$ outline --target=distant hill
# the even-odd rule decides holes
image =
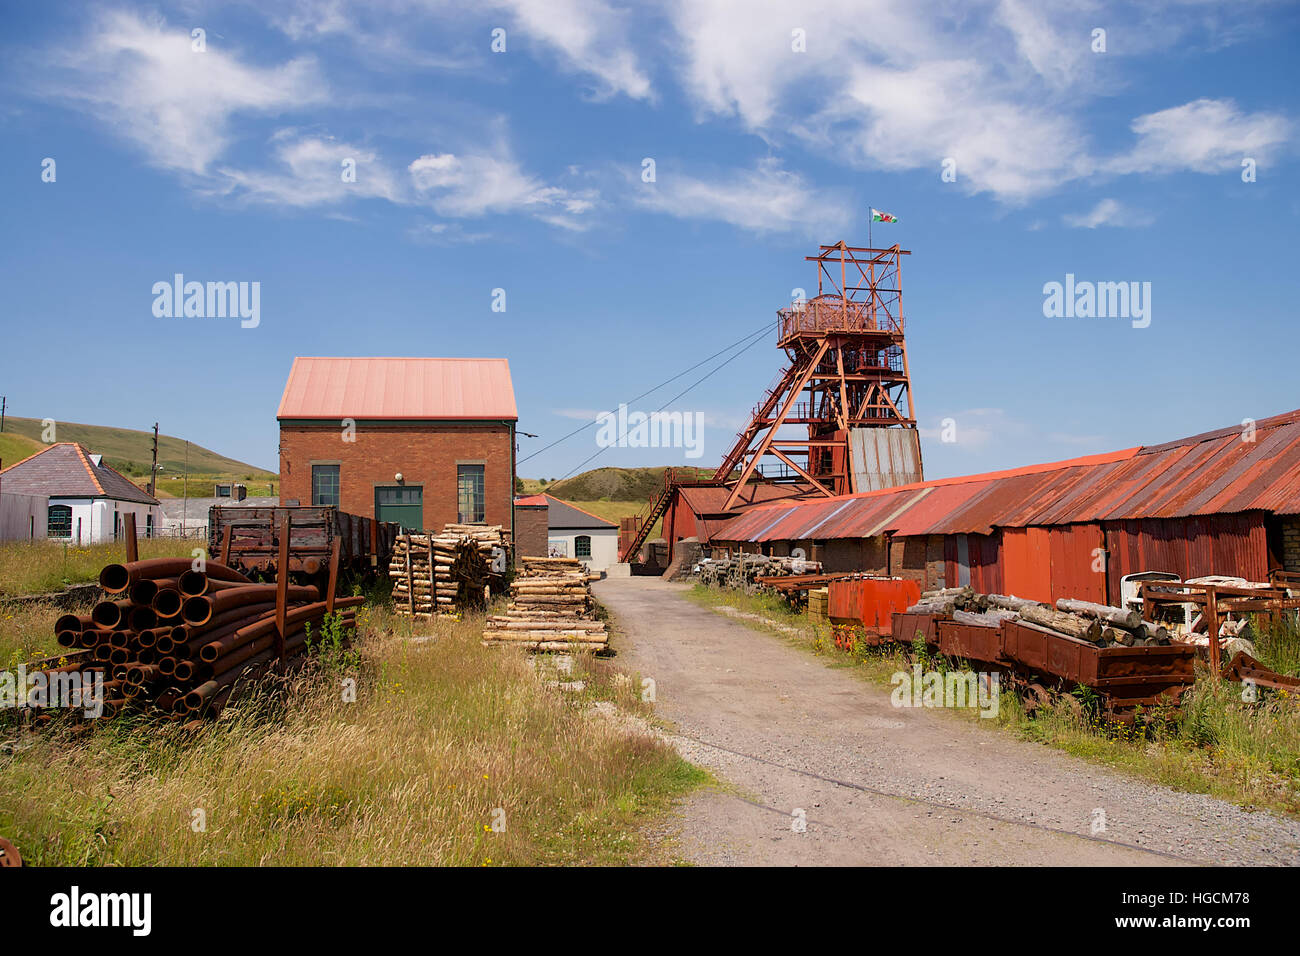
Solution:
[[[74,423],[56,422],[56,441],[80,442],[91,451],[103,455],[105,462],[128,476],[147,476],[151,462],[152,432]],[[188,470],[191,475],[212,475],[258,479],[274,477],[273,473],[241,461],[223,456],[191,442],[188,453]],[[182,474],[186,469],[186,440],[160,433],[158,459],[167,474]],[[42,420],[5,416],[5,430],[0,439],[26,438],[36,444],[26,454],[34,454],[42,444]],[[16,457],[11,461],[6,453],[4,457],[6,467],[20,459]]]
[[[535,490],[544,491],[566,501],[590,502],[603,500],[645,502],[662,488],[665,467],[627,468],[606,467],[591,470],[548,485],[542,484]]]
[[[41,450],[42,444],[23,435],[7,431],[0,434],[0,466],[5,467],[15,464]],[[6,417],[6,425],[9,423]]]

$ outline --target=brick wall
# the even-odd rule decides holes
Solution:
[[[944,586],[945,567],[943,537],[939,535],[899,537],[890,540],[890,572],[895,576],[914,581],[924,590]]]
[[[517,557],[530,556],[545,556],[548,552],[548,540],[549,530],[548,517],[549,511],[546,505],[515,506],[515,548]]]
[[[1281,519],[1282,535],[1282,546],[1284,570],[1294,572],[1300,572],[1300,518],[1291,517]]]
[[[280,430],[281,502],[297,498],[302,505],[311,505],[311,463],[338,463],[340,467],[340,507],[344,512],[373,517],[375,512],[375,486],[395,486],[394,474],[403,473],[403,485],[423,487],[423,528],[438,531],[446,524],[457,522],[457,463],[484,463],[485,522],[511,528],[513,505],[513,483],[510,427],[506,424],[356,425],[355,442],[343,442],[341,427],[284,423]]]

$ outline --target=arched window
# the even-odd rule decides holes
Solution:
[[[591,540],[590,536],[584,535],[575,536],[574,553],[575,558],[584,558],[591,559]]]
[[[47,537],[52,538],[70,538],[72,531],[72,510],[70,506],[62,505],[49,505],[47,513]]]

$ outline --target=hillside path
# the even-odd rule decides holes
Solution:
[[[1061,865],[1300,864],[1300,821],[1243,809],[1207,796],[1183,793],[1141,781],[953,714],[892,707],[889,688],[873,685],[781,640],[687,600],[686,585],[639,577],[606,579],[593,585],[595,596],[613,612],[622,631],[614,645],[618,667],[655,680],[656,712],[674,725],[670,739],[689,761],[711,770],[724,786],[691,795],[654,837],[670,858],[707,865]],[[794,832],[795,808],[805,810],[806,830]],[[1092,835],[1097,809],[1105,812],[1105,831]]]

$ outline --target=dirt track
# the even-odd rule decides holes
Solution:
[[[1300,822],[1153,785],[942,712],[892,707],[888,688],[873,686],[771,636],[690,602],[681,594],[687,587],[652,578],[611,578],[594,585],[595,595],[615,614],[625,635],[616,644],[619,666],[654,679],[658,713],[674,723],[678,749],[730,786],[691,797],[659,835],[666,854],[692,863],[728,865],[1061,865],[1300,864]],[[1105,812],[1106,831],[1090,835],[1097,808]],[[792,829],[796,807],[806,811],[806,832]]]

